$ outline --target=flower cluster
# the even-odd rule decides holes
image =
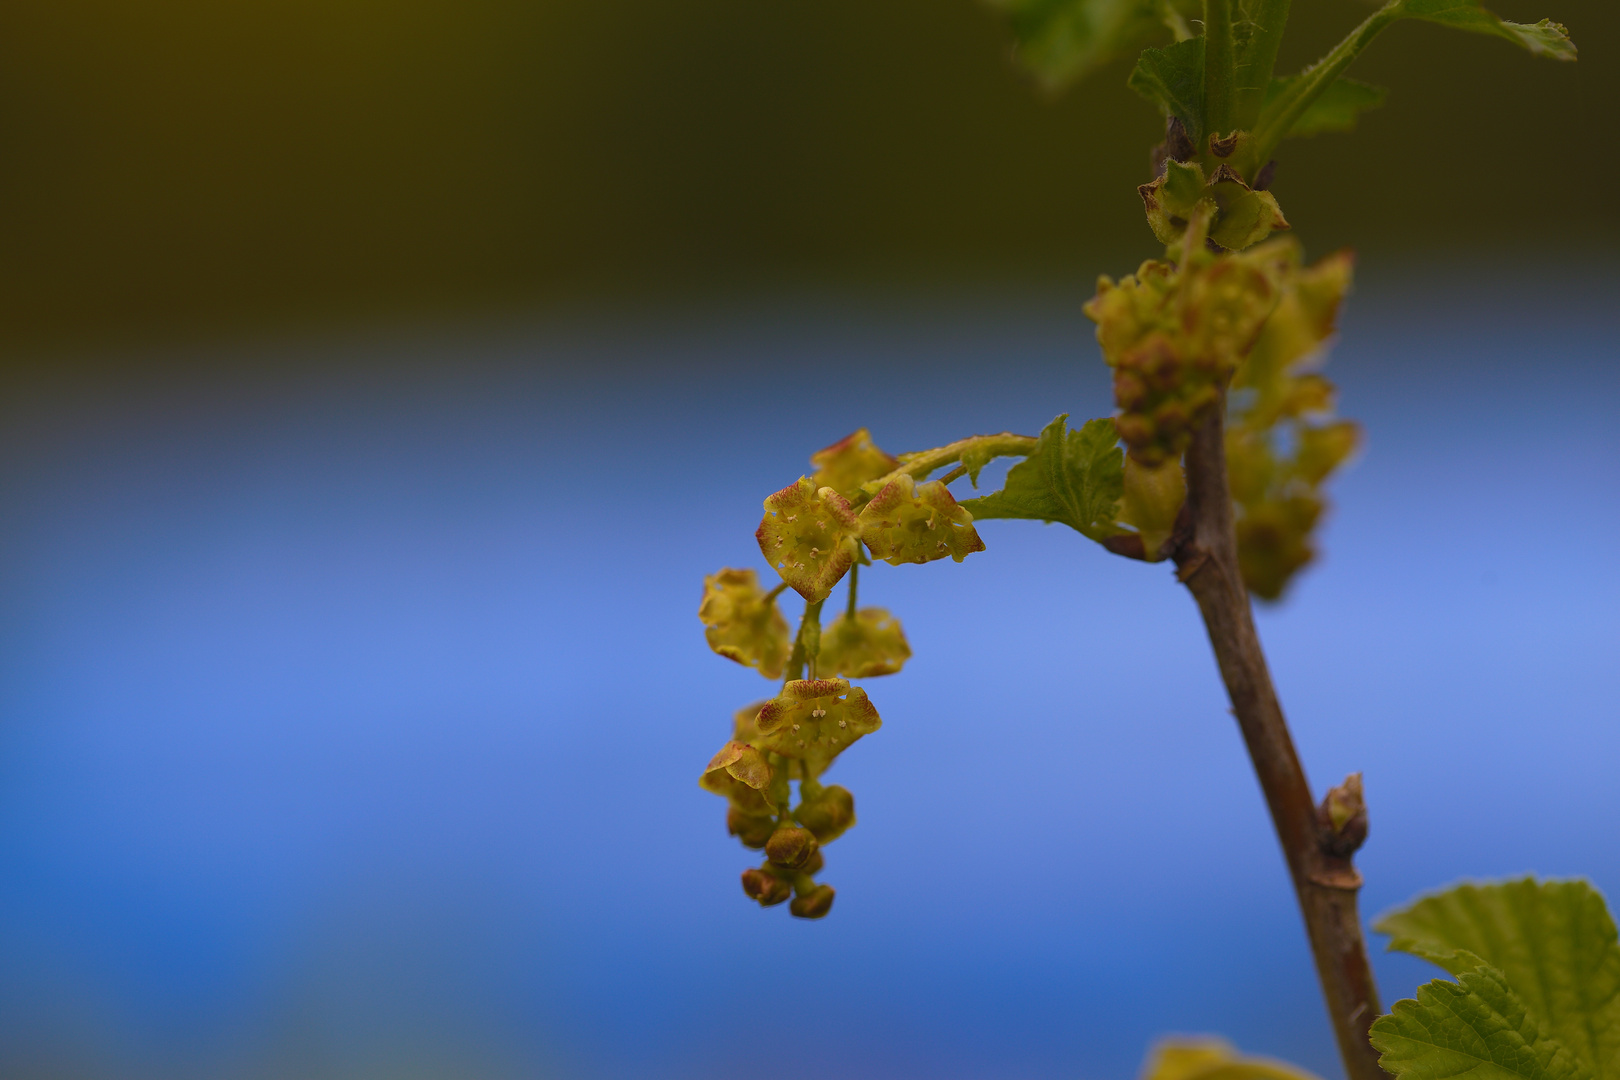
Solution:
[[[1180,458],[1203,414],[1220,400],[1221,392],[1255,342],[1278,300],[1296,248],[1285,241],[1270,242],[1239,253],[1213,254],[1193,237],[1185,242],[1180,264],[1150,259],[1119,282],[1101,277],[1096,295],[1083,309],[1098,326],[1097,336],[1107,363],[1114,371],[1116,426],[1130,456],[1148,467]],[[1194,234],[1208,219],[1207,211],[1188,228]]]
[[[1334,331],[1336,316],[1351,279],[1352,257],[1344,251],[1304,267],[1297,244],[1283,243],[1279,245],[1278,300],[1259,337],[1233,378],[1226,437],[1229,483],[1235,507],[1240,569],[1249,590],[1264,599],[1278,599],[1293,575],[1315,557],[1310,536],[1326,505],[1319,487],[1354,452],[1360,441],[1360,425],[1333,417],[1335,387],[1311,366]]]
[[[962,558],[984,548],[969,513],[940,481],[919,484],[898,460],[877,448],[864,428],[812,456],[815,473],[767,497],[755,540],[783,583],[770,593],[762,589],[753,570],[727,568],[707,577],[699,612],[711,650],[783,682],[777,697],[742,708],[733,719],[732,736],[704,769],[699,786],[728,800],[727,829],[746,847],[764,852],[764,862],[742,872],[743,892],[764,907],[788,902],[794,916],[819,919],[830,911],[836,892],[815,879],[825,864],[821,849],[855,824],[854,797],[842,786],[822,784],[821,777],[844,749],[881,726],[881,718],[864,690],[848,680],[898,673],[911,654],[902,627],[886,609],[857,607],[858,571],[875,557],[896,564]],[[807,601],[797,633],[790,636],[776,599],[789,586]],[[823,630],[820,610],[835,585],[848,578],[848,607]]]

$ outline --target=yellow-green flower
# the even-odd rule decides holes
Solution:
[[[901,474],[884,486],[859,515],[860,537],[875,556],[895,565],[906,563],[922,563],[948,557],[960,563],[968,554],[984,550],[984,545],[975,530],[971,513],[959,505],[943,483],[935,481],[918,486],[909,474]]]
[[[822,629],[817,667],[818,674],[862,678],[897,673],[912,654],[899,622],[885,609],[873,607],[860,609],[853,620],[842,613],[830,624]]]
[[[847,499],[854,499],[867,481],[875,480],[894,470],[899,464],[897,459],[881,450],[873,443],[868,429],[863,427],[845,438],[813,454],[809,460],[816,469],[813,480],[817,486],[831,487]]]
[[[705,637],[712,650],[722,656],[755,668],[768,678],[779,678],[792,647],[788,624],[775,603],[760,587],[755,570],[724,568],[704,578],[704,593],[698,614],[705,627]]]
[[[833,759],[859,737],[877,730],[881,725],[881,719],[862,688],[851,687],[846,679],[790,680],[778,697],[764,704],[755,718],[760,747],[782,756],[800,760],[804,771],[811,776],[819,775]]]
[[[766,559],[787,583],[809,602],[823,601],[857,558],[859,547],[855,514],[847,500],[831,487],[819,487],[805,477],[764,500],[765,514],[755,536]]]

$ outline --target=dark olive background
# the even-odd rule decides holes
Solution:
[[[995,13],[968,0],[612,0],[519,3],[508,0],[362,0],[127,3],[21,0],[0,8],[0,311],[12,352],[382,317],[520,309],[575,300],[955,281],[1012,283],[1125,269],[1150,250],[1134,192],[1158,127],[1151,109],[1123,88],[1123,63],[1051,101],[1016,72]],[[1616,4],[1592,0],[1499,0],[1502,15],[1566,21],[1583,52],[1575,66],[1537,60],[1503,42],[1410,23],[1389,31],[1353,73],[1392,87],[1390,104],[1353,134],[1287,144],[1276,191],[1312,250],[1354,242],[1376,267],[1418,253],[1514,259],[1600,252],[1615,242]],[[1298,68],[1367,11],[1353,0],[1299,0],[1284,61]]]

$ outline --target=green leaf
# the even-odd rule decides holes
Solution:
[[[1533,25],[1506,22],[1480,6],[1476,0],[1390,0],[1362,22],[1321,59],[1293,78],[1263,107],[1254,129],[1254,165],[1267,160],[1283,137],[1294,132],[1297,123],[1377,35],[1396,20],[1412,18],[1501,37],[1527,48],[1533,53],[1563,60],[1575,60],[1576,50],[1563,26],[1545,19]]]
[[[1371,1027],[1370,1041],[1381,1054],[1380,1065],[1400,1080],[1447,1080],[1466,1075],[1469,1080],[1590,1080],[1592,1073],[1556,1040],[1542,1031],[1500,971],[1486,964],[1460,975],[1456,983],[1438,979],[1418,988],[1415,999],[1397,1001],[1391,1014],[1378,1018]]]
[[[1191,38],[1162,48],[1146,48],[1141,54],[1128,80],[1129,87],[1159,107],[1167,117],[1174,116],[1181,120],[1195,146],[1202,144],[1204,42],[1202,38]]]
[[[1043,429],[1033,453],[1009,470],[1004,489],[986,496],[961,502],[977,519],[1031,519],[1066,524],[1096,541],[1120,531],[1115,522],[1123,487],[1123,455],[1112,419],[1092,419],[1077,430],[1066,430],[1067,414],[1062,414]]]
[[[1562,60],[1575,60],[1577,51],[1564,26],[1545,18],[1534,24],[1517,23],[1504,20],[1481,7],[1476,0],[1405,0],[1402,6],[1402,16],[1438,23],[1458,29],[1500,37],[1520,45],[1534,54]]]
[[[1527,878],[1490,885],[1464,885],[1421,899],[1407,908],[1380,917],[1374,929],[1393,936],[1389,948],[1420,956],[1456,974],[1482,960],[1500,970],[1536,1021],[1592,1069],[1598,1080],[1620,1078],[1620,948],[1615,925],[1600,894],[1584,881],[1537,881]]]
[[[1170,24],[1185,25],[1181,15],[1194,11],[1198,4],[1183,0],[990,0],[991,4],[1004,12],[1014,35],[1018,60],[1049,87],[1058,87],[1087,74],[1116,57],[1129,54],[1147,44],[1171,37]]]
[[[1283,137],[1303,136],[1332,132],[1346,132],[1353,130],[1360,113],[1382,105],[1388,93],[1383,88],[1342,77],[1328,85],[1307,107]],[[1274,78],[1266,96],[1266,105],[1288,92],[1289,88],[1300,76]]]

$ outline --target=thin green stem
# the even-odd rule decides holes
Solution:
[[[1289,14],[1290,0],[1261,0],[1252,16],[1255,24],[1245,45],[1237,58],[1233,120],[1234,126],[1241,129],[1252,129],[1259,117],[1273,73],[1276,59]]]
[[[1283,94],[1264,109],[1254,130],[1254,160],[1261,165],[1270,158],[1277,145],[1308,107],[1342,74],[1361,52],[1384,28],[1404,15],[1405,0],[1391,0],[1366,19],[1327,54],[1297,77]]]
[[[1204,0],[1204,34],[1205,44],[1204,67],[1204,132],[1211,137],[1229,132],[1232,128],[1235,64],[1232,24],[1231,0]]]
[[[808,677],[814,680],[817,676],[817,660],[820,644],[820,615],[825,599],[806,604],[799,628],[796,647],[801,651],[808,668]]]
[[[1006,432],[997,434],[973,436],[936,448],[902,455],[900,466],[884,476],[863,485],[863,491],[868,498],[901,474],[907,474],[918,480],[924,479],[934,470],[963,459],[965,453],[971,453],[984,460],[1002,456],[1027,456],[1033,452],[1038,442],[1037,438]]]
[[[788,586],[786,581],[782,581],[767,593],[764,599],[764,603],[769,604],[775,600]]]
[[[849,571],[848,597],[847,601],[846,616],[852,626],[856,620],[857,606],[857,594],[859,563],[852,565]]]

